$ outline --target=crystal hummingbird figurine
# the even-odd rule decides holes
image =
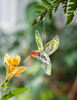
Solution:
[[[52,66],[49,56],[57,50],[59,45],[59,37],[56,35],[53,40],[49,41],[45,46],[46,47],[43,47],[43,43],[39,33],[36,29],[35,35],[36,41],[36,42],[38,49],[39,50],[33,50],[30,54],[24,61],[24,62],[31,58],[37,58],[41,63],[42,61],[41,67],[47,75],[51,75],[51,68]]]

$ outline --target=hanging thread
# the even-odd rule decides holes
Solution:
[[[42,34],[42,38],[44,46],[45,46],[46,42],[46,34],[45,23],[45,17],[43,20],[43,27]]]

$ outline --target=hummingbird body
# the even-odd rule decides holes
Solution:
[[[50,55],[56,51],[59,45],[59,37],[56,35],[54,39],[48,42],[45,46],[46,47],[43,47],[43,43],[39,33],[37,30],[35,33],[36,42],[38,49],[39,50],[33,50],[30,54],[25,60],[26,61],[31,58],[37,58],[41,63],[42,61],[41,67],[47,75],[51,75],[51,66],[52,68],[51,62],[49,56]]]

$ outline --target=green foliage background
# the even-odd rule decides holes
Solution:
[[[39,9],[34,12],[39,13],[39,17],[37,17],[37,18],[33,20],[32,26],[33,26],[39,22],[39,21],[43,21],[43,20],[46,16],[48,13],[49,19],[50,20],[51,20],[53,16],[53,11],[54,13],[58,10],[60,3],[62,6],[62,8],[64,12],[64,16],[66,14],[67,17],[66,24],[67,25],[73,20],[74,14],[76,10],[77,6],[77,0],[41,0],[43,4],[44,5],[46,6],[39,5],[41,4],[35,5],[33,6],[37,9]]]
[[[35,2],[31,2],[27,7],[25,10],[26,17],[25,21],[28,26],[28,28],[23,30],[19,30],[14,33],[8,34],[6,34],[1,31],[0,32],[0,74],[5,75],[6,70],[4,65],[3,60],[5,53],[7,53],[10,55],[14,55],[16,56],[17,54],[21,56],[22,57],[20,65],[26,65],[28,68],[28,70],[23,73],[22,74],[20,78],[13,77],[9,83],[10,84],[12,84],[11,89],[13,85],[14,89],[16,87],[20,87],[31,88],[28,91],[21,94],[17,95],[15,100],[66,100],[68,96],[70,90],[76,78],[77,72],[77,33],[77,26],[75,25],[71,25],[63,27],[65,28],[60,29],[57,27],[56,27],[54,23],[55,17],[53,17],[53,19],[49,21],[47,17],[45,20],[45,27],[46,41],[43,37],[43,41],[47,43],[49,41],[56,35],[58,35],[60,38],[60,45],[58,49],[55,53],[50,56],[52,64],[52,72],[51,76],[47,76],[42,70],[40,66],[42,64],[36,59],[31,59],[24,64],[23,62],[25,58],[29,55],[31,51],[37,49],[36,43],[35,40],[35,30],[38,30],[42,37],[43,26],[43,22],[38,23],[37,25],[31,28],[31,26],[33,19],[37,17],[39,15],[33,12],[36,9],[32,6],[39,3]],[[20,24],[22,23],[20,22],[19,22]],[[74,98],[73,100],[75,100]]]

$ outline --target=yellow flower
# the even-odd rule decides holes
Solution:
[[[12,56],[11,57],[7,54],[5,54],[4,61],[6,68],[7,74],[6,78],[6,82],[10,80],[9,79],[13,76],[18,76],[19,77],[21,72],[25,71],[26,69],[27,71],[27,67],[23,66],[17,67],[20,61],[21,58],[18,54],[16,57]]]

